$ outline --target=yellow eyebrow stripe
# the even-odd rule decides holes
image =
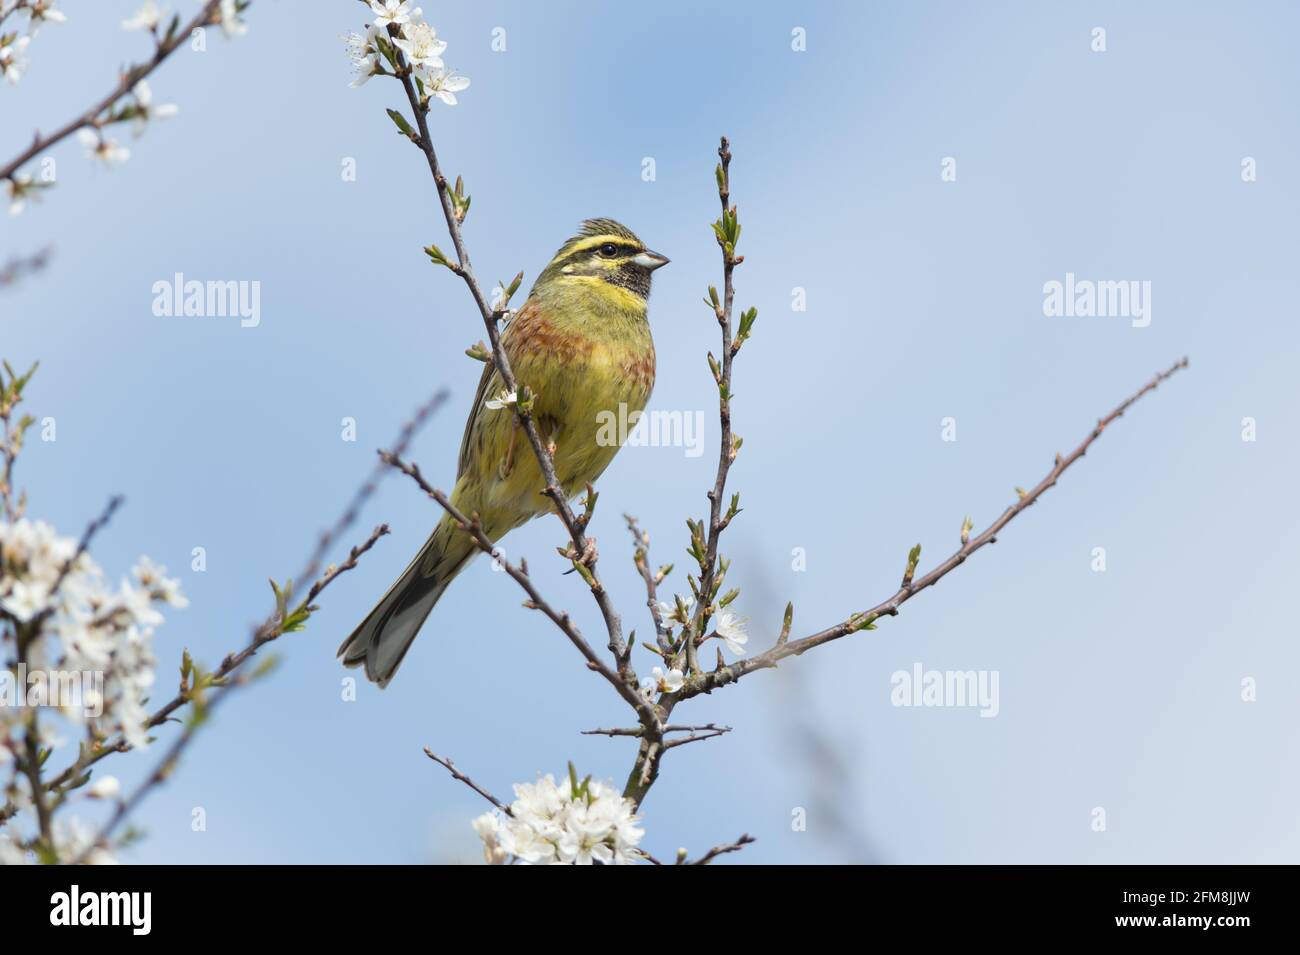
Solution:
[[[565,252],[565,257],[575,253],[587,251],[607,243],[611,243],[625,249],[633,251],[640,251],[640,245],[624,236],[613,234],[603,234],[584,238],[568,247]]]

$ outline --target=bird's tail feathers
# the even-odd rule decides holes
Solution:
[[[459,533],[449,518],[445,517],[402,574],[362,622],[339,648],[338,655],[348,667],[364,666],[367,678],[383,688],[389,683],[429,614],[449,584],[476,552],[467,534]]]

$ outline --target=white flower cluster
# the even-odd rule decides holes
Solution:
[[[177,581],[165,577],[165,569],[143,556],[132,570],[132,579],[123,579],[117,588],[109,587],[101,569],[87,553],[77,554],[77,542],[60,536],[49,525],[24,519],[0,524],[0,638],[16,638],[19,630],[36,630],[25,635],[27,670],[103,675],[72,698],[58,700],[63,717],[99,738],[118,731],[133,747],[146,745],[148,713],[144,701],[154,680],[155,658],[152,649],[155,628],[163,622],[160,604],[181,608],[188,604]],[[0,707],[0,759],[8,755],[3,745],[12,743],[8,724],[19,721],[25,713],[20,707]]]
[[[579,784],[572,774],[566,783],[558,786],[549,773],[532,784],[517,784],[509,815],[493,811],[476,818],[472,825],[484,843],[485,856],[490,865],[516,862],[530,865],[563,864],[578,865],[635,863],[643,857],[636,847],[644,836],[632,802],[611,786],[588,779]]]
[[[176,104],[154,104],[150,85],[142,78],[132,87],[131,94],[133,101],[126,105],[117,115],[123,119],[130,118],[133,125],[133,134],[139,138],[151,120],[170,118],[180,110]],[[117,141],[104,135],[102,127],[95,125],[78,130],[78,137],[87,151],[87,157],[110,167],[126,162],[130,155],[130,149]]]
[[[715,634],[725,642],[730,652],[737,656],[743,656],[749,638],[746,631],[747,621],[729,610],[723,610],[712,619]],[[675,622],[684,626],[689,623],[695,601],[693,597],[684,598],[676,597],[673,602],[657,601],[656,608],[662,619],[670,624]],[[678,605],[679,601],[681,605],[680,611]]]
[[[149,122],[174,116],[180,108],[174,104],[154,103],[151,89],[146,79],[141,79],[130,89],[130,100],[125,97],[102,117],[78,130],[76,135],[91,159],[110,167],[127,162],[131,149],[105,134],[105,126],[130,119],[135,137],[142,135]],[[62,22],[66,19],[61,12],[50,8],[54,0],[10,0],[20,5],[6,10],[0,9],[0,24],[11,12],[26,11],[31,19],[28,36],[0,33],[0,73],[12,83],[16,83],[26,68],[25,50],[39,22]],[[8,210],[11,217],[21,214],[29,202],[39,200],[42,189],[50,186],[53,182],[35,180],[29,174],[15,173],[3,182],[9,201]],[[147,0],[132,17],[121,22],[124,30],[146,30],[157,35],[165,11],[155,0]],[[221,25],[227,36],[242,35],[248,28],[238,16],[243,8],[234,0],[227,0],[217,8]],[[0,0],[1,9],[6,0]]]
[[[118,861],[110,852],[98,846],[92,847],[95,833],[84,821],[76,817],[59,817],[52,821],[52,838],[54,854],[61,860],[76,860],[85,857],[85,863],[91,865],[117,865]],[[37,861],[35,855],[14,842],[6,830],[0,830],[0,866],[32,864]]]
[[[447,44],[438,38],[436,30],[422,19],[422,10],[418,7],[412,8],[410,0],[367,0],[376,18],[363,35],[353,33],[344,36],[347,54],[356,69],[357,75],[350,85],[355,88],[363,85],[372,76],[385,74],[381,59],[388,59],[384,48],[400,51],[411,67],[425,99],[436,97],[447,105],[457,105],[456,93],[468,88],[471,80],[447,68],[441,58]],[[391,35],[390,27],[397,29],[398,36]]]
[[[54,8],[55,0],[0,0],[0,74],[10,85],[16,85],[21,79],[29,64],[28,47],[44,23],[66,23],[66,17],[63,12]],[[9,17],[21,13],[27,17],[26,34],[20,34],[16,31],[4,32],[3,25]]]

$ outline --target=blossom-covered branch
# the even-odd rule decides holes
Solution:
[[[376,490],[379,481],[390,469],[380,464],[357,490],[334,525],[322,533],[302,571],[283,588],[276,588],[277,606],[270,616],[254,631],[249,640],[241,649],[227,654],[214,672],[205,675],[194,670],[192,662],[182,662],[181,688],[173,698],[152,713],[144,729],[153,729],[165,723],[190,702],[195,692],[225,682],[246,660],[285,632],[285,627],[306,622],[299,611],[310,607],[324,586],[338,574],[353,565],[360,552],[354,553],[344,565],[329,568],[325,576],[315,583],[298,610],[289,613],[287,603],[292,590],[292,580],[315,579],[326,555],[335,543],[354,525],[363,507]],[[112,753],[128,752],[133,742],[121,736],[82,752],[77,761],[45,783],[46,789],[62,794],[91,767]],[[405,422],[393,446],[402,454],[419,430],[447,399],[446,391],[439,391]],[[14,814],[17,808],[12,802],[0,809],[0,823]],[[386,525],[378,529],[366,546],[367,550],[387,529]]]
[[[74,861],[82,864],[95,853],[111,849],[111,837],[152,790],[160,785],[173,773],[183,753],[191,744],[199,728],[207,722],[216,708],[234,689],[245,686],[269,673],[278,661],[275,657],[269,657],[253,672],[240,670],[237,662],[221,677],[210,680],[196,679],[188,698],[194,708],[183,730],[156,765],[129,797],[119,802],[109,819]],[[332,566],[314,583],[302,605],[307,609],[288,616],[286,604],[277,608],[275,624],[265,624],[259,628],[250,647],[259,647],[285,633],[303,629],[308,616],[316,609],[312,601],[340,575],[355,568],[359,558],[391,531],[385,523],[375,528],[365,541],[352,548],[347,559],[340,565]],[[203,695],[208,686],[214,688],[209,696]],[[254,650],[240,655],[245,660]],[[188,676],[182,666],[182,681]]]
[[[353,568],[389,529],[381,524],[339,564],[321,568],[325,556],[353,524],[388,468],[378,464],[335,522],[319,538],[298,580],[314,580],[301,599],[295,599],[293,582],[274,583],[275,608],[240,650],[227,654],[215,671],[207,671],[183,653],[178,694],[151,714],[144,708],[145,690],[154,681],[153,630],[163,621],[153,604],[186,605],[178,585],[145,557],[137,564],[133,580],[115,593],[104,587],[102,573],[88,555],[92,539],[116,510],[117,498],[77,541],[57,537],[50,527],[22,516],[26,498],[11,493],[13,464],[30,417],[10,423],[32,373],[17,376],[6,364],[0,378],[0,446],[6,477],[0,533],[0,647],[12,643],[17,653],[0,675],[0,692],[10,685],[23,696],[17,706],[0,706],[0,766],[10,763],[13,773],[4,787],[5,804],[0,808],[0,861],[110,861],[115,833],[152,789],[164,781],[216,705],[234,690],[271,671],[273,657],[251,671],[245,664],[265,646],[285,634],[302,631],[317,608],[315,601],[333,581]],[[148,746],[149,733],[185,710],[185,727],[156,766],[130,796],[120,801],[100,832],[92,834],[74,818],[61,825],[55,813],[76,797],[118,800],[120,788],[113,776],[92,779],[92,768],[109,755]],[[83,726],[85,736],[73,761],[51,777],[44,775],[54,743],[39,716],[54,707],[65,722]],[[446,399],[440,391],[404,425],[394,446],[404,451],[417,430]],[[34,833],[19,824],[24,810],[34,815]],[[82,680],[75,696],[67,696],[69,681]]]
[[[241,16],[252,0],[206,0],[196,15],[184,25],[176,14],[164,28],[162,11],[155,0],[147,0],[133,17],[123,22],[123,28],[148,31],[155,45],[151,57],[124,69],[115,85],[89,108],[47,134],[36,133],[30,145],[0,167],[0,181],[4,181],[9,195],[11,215],[21,212],[28,200],[53,183],[36,179],[19,171],[24,165],[73,134],[80,136],[90,155],[107,164],[120,163],[129,157],[129,149],[102,132],[107,126],[131,120],[138,133],[149,120],[172,115],[176,108],[170,104],[154,104],[147,78],[198,29],[211,25],[219,25],[227,38],[241,35],[248,30]],[[37,25],[42,22],[65,19],[61,12],[52,10],[52,0],[21,0],[16,10],[26,9],[31,17],[28,35],[0,34],[0,71],[15,84],[26,67],[26,48]]]

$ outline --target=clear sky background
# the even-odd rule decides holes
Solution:
[[[713,172],[718,134],[734,141],[733,188],[744,226],[737,304],[760,308],[756,334],[736,362],[734,420],[746,443],[731,477],[745,504],[724,545],[758,649],[774,639],[786,599],[795,601],[795,633],[812,632],[891,594],[914,542],[924,569],[954,549],[965,513],[982,528],[1121,399],[1185,353],[1192,366],[1142,402],[993,546],[879,626],[685,706],[674,717],[731,724],[734,734],[673,751],[645,807],[646,847],[660,855],[754,834],[746,862],[1295,862],[1300,856],[1296,618],[1297,276],[1300,146],[1295,120],[1297,8],[1289,4],[664,3],[425,3],[471,89],[431,118],[443,164],[475,197],[465,232],[481,280],[535,276],[583,217],[613,215],[674,261],[656,275],[650,310],[660,363],[652,408],[706,413],[708,454],[690,459],[681,448],[625,448],[605,476],[594,526],[605,578],[630,628],[652,633],[620,513],[636,513],[684,592],[685,517],[704,513],[717,436],[715,393],[704,358],[717,330],[700,297],[719,277]],[[452,399],[412,448],[428,477],[446,488],[479,371],[461,352],[484,332],[463,286],[419,251],[446,238],[427,169],[383,113],[401,97],[391,80],[352,90],[338,35],[365,22],[359,3],[258,0],[245,38],[178,52],[152,79],[155,101],[181,103],[180,115],[147,131],[121,169],[93,167],[74,141],[57,148],[58,184],[42,204],[0,224],[0,258],[53,243],[51,267],[0,296],[0,352],[16,365],[43,362],[29,393],[33,413],[57,418],[57,442],[32,442],[19,471],[34,513],[75,535],[115,491],[128,498],[96,552],[114,574],[143,551],[178,572],[193,603],[158,632],[164,689],[184,646],[213,665],[270,609],[266,577],[291,575],[413,408],[442,386]],[[438,513],[407,480],[388,479],[353,536],[384,520],[394,532],[330,591],[307,631],[281,640],[282,668],[217,714],[172,782],[143,805],[137,861],[413,862],[480,858],[468,821],[483,805],[420,752],[428,744],[496,791],[566,765],[622,782],[635,747],[578,731],[627,721],[623,706],[505,577],[479,561],[447,592],[391,687],[344,703],[334,650],[421,544]],[[117,29],[135,4],[66,2],[69,24],[44,28],[21,86],[0,90],[0,140],[6,157],[106,92],[120,63],[147,54],[146,38]],[[151,285],[174,275],[261,281],[262,322],[153,317]],[[889,675],[915,665],[999,672],[1000,712],[892,707]],[[1044,317],[1042,284],[1066,276],[1152,282],[1152,320]],[[590,597],[552,552],[563,531],[549,518],[514,532],[505,544],[591,635],[600,631]],[[157,756],[113,758],[127,784]],[[193,547],[207,548],[207,572],[189,571]],[[956,158],[957,182],[940,181],[942,158]],[[340,440],[342,418],[357,419],[357,441]],[[1258,181],[1242,182],[1242,158],[1257,160]],[[193,808],[206,809],[207,832],[190,831]],[[490,49],[493,27],[506,28],[506,52]],[[957,441],[941,441],[943,418],[956,418]],[[1257,680],[1258,701],[1242,702],[1244,678]],[[806,29],[807,51],[791,50],[793,28]]]

